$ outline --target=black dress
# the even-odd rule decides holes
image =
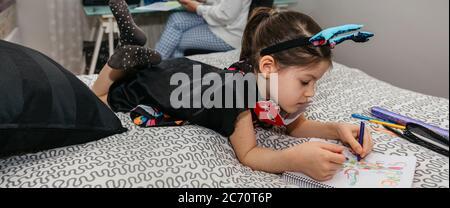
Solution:
[[[170,85],[172,75],[179,73],[183,73],[189,76],[190,80],[189,85],[182,85],[190,88],[191,96],[190,100],[192,104],[199,93],[203,94],[206,90],[210,89],[211,85],[200,85],[202,90],[193,90],[194,83],[202,80],[194,80],[194,75],[193,66],[197,65],[201,66],[201,78],[210,73],[217,73],[224,81],[226,74],[236,75],[236,73],[242,74],[242,62],[235,63],[228,70],[224,70],[202,63],[183,58],[169,60],[163,61],[161,64],[137,71],[137,73],[124,78],[111,86],[108,98],[108,102],[111,108],[117,112],[130,112],[136,124],[144,126],[160,126],[190,124],[194,124],[211,129],[226,137],[233,135],[236,118],[243,112],[249,110],[248,106],[252,106],[251,101],[245,100],[245,106],[234,106],[231,108],[207,108],[202,105],[201,107],[177,108],[172,107],[170,98],[173,91],[181,87],[178,85]],[[214,89],[214,91],[222,91],[222,101],[229,99],[236,101],[236,97],[230,98],[226,98],[224,93],[227,87],[231,87],[224,83],[219,87]],[[245,92],[254,92],[258,100],[258,94],[256,85],[249,84],[245,86]],[[241,95],[234,88],[234,96]],[[141,120],[143,115],[146,120]]]

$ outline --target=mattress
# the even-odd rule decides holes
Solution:
[[[183,187],[196,188],[209,187],[294,188],[298,186],[284,182],[281,175],[252,170],[239,162],[228,139],[211,130],[197,126],[153,128],[141,128],[132,124],[128,114],[118,113],[117,115],[129,132],[85,144],[66,147],[24,155],[0,159],[0,188],[17,187],[36,188],[40,187],[63,188],[67,187],[76,188],[86,187],[109,188],[142,188],[153,187],[164,188]],[[334,63],[334,67],[320,80],[314,102],[306,113],[306,117],[313,120],[354,123],[358,124],[357,120],[351,118],[351,113],[366,113],[371,106],[382,106],[396,112],[449,129],[449,100],[417,93],[396,87],[376,79],[357,69]],[[413,156],[417,157],[417,166],[412,187],[449,187],[449,159],[425,148],[409,142],[401,138],[391,136],[379,130],[380,126],[369,123],[375,143],[374,152],[388,155]],[[268,130],[256,129],[258,143],[262,146],[277,149],[282,149],[309,141],[312,138],[295,138],[285,135],[282,127]],[[225,68],[238,59],[239,55],[237,51],[195,56],[189,58],[221,68]],[[97,76],[78,76],[86,85],[92,85]]]

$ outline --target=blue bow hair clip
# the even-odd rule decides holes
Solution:
[[[364,32],[364,31],[346,35],[342,36],[337,36],[349,32],[360,30],[364,25],[348,24],[349,25],[344,25],[330,28],[326,29],[315,35],[308,40],[315,46],[319,46],[328,45],[332,48],[341,43],[348,40],[352,40],[355,42],[366,42],[370,40],[370,38],[374,36],[374,34],[369,32]]]
[[[328,45],[332,48],[341,43],[348,40],[352,40],[355,42],[366,42],[370,40],[374,35],[373,33],[361,31],[351,34],[346,35],[338,36],[339,35],[354,31],[360,30],[364,25],[348,24],[345,25],[329,28],[322,31],[312,37],[303,37],[296,39],[283,42],[269,47],[262,50],[260,53],[261,56],[268,55],[298,47],[306,46],[311,45],[319,47]]]

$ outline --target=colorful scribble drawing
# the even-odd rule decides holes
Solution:
[[[369,172],[374,173],[380,176],[381,180],[379,183],[381,187],[396,187],[400,181],[401,177],[403,173],[402,171],[406,166],[407,164],[403,162],[399,162],[386,164],[383,162],[378,161],[374,162],[370,162],[362,161],[358,162],[358,161],[354,159],[344,164],[343,170],[342,170],[347,179],[348,185],[353,186],[357,185],[360,175]]]
[[[359,171],[355,169],[346,169],[344,172],[344,173],[346,177],[348,181],[349,179],[349,185],[353,186],[357,184],[358,180]]]

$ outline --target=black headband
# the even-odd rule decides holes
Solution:
[[[300,47],[305,46],[312,44],[310,41],[310,37],[302,37],[300,38],[283,42],[277,44],[266,48],[262,50],[261,50],[260,54],[261,56],[270,55],[279,52],[291,49],[296,47]]]
[[[335,37],[338,35],[361,29],[363,27],[362,25],[348,24],[349,25],[344,25],[330,28],[323,30],[312,37],[301,37],[296,39],[283,42],[263,49],[260,53],[261,56],[269,55],[286,50],[298,47],[313,45],[318,47],[327,45],[333,48],[337,45],[348,40],[352,40],[355,42],[366,42],[375,35],[373,33],[361,31],[357,33]]]

